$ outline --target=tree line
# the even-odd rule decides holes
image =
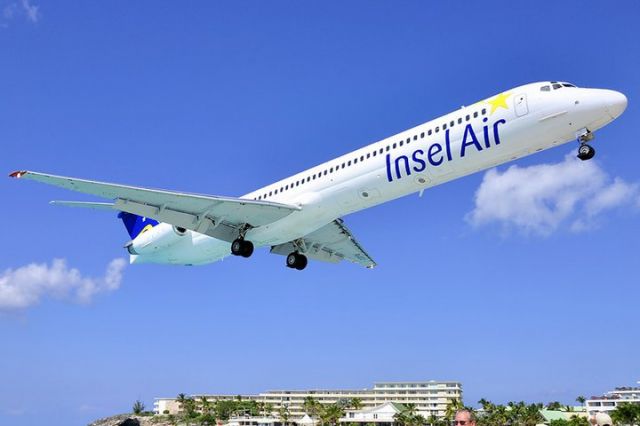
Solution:
[[[522,401],[503,404],[495,404],[485,398],[478,400],[481,410],[463,406],[460,400],[450,400],[447,406],[443,417],[430,416],[426,418],[419,413],[415,404],[397,404],[403,409],[394,416],[394,425],[399,426],[450,426],[458,410],[465,409],[472,413],[477,419],[478,426],[535,426],[546,421],[541,413],[542,409],[563,411],[567,413],[573,412],[574,408],[556,401],[546,404],[538,403],[528,404]],[[283,405],[276,410],[273,404],[252,400],[244,400],[239,396],[232,400],[220,400],[212,401],[203,396],[197,399],[180,393],[176,399],[180,409],[180,414],[167,416],[175,424],[185,423],[206,426],[224,422],[235,416],[277,416],[283,426],[292,426],[290,413],[288,407]],[[347,409],[361,410],[363,405],[361,398],[342,399],[334,403],[322,403],[312,397],[306,397],[302,406],[303,411],[316,421],[319,426],[337,426]],[[621,403],[610,414],[615,425],[640,425],[640,404]],[[591,426],[587,418],[576,413],[567,419],[550,420],[547,426]],[[138,400],[133,411],[142,411]],[[575,399],[584,405],[585,398],[581,396]],[[372,423],[364,426],[376,426]]]

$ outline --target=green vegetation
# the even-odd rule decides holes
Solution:
[[[134,414],[139,415],[144,411],[145,407],[144,403],[138,400],[137,399],[133,405],[132,410]]]
[[[421,426],[427,423],[425,418],[421,415],[417,414],[417,410],[414,404],[403,404],[404,410],[394,415],[394,421],[400,426]]]
[[[540,412],[544,407],[543,403],[527,404],[523,402],[510,402],[506,405],[495,404],[485,399],[481,399],[479,402],[483,409],[482,415],[478,416],[478,424],[482,426],[502,426],[508,424],[512,426],[534,426],[540,423],[543,423],[544,419]]]
[[[621,403],[617,405],[616,409],[610,412],[610,415],[614,424],[619,425],[631,425],[640,424],[640,405],[629,403]]]

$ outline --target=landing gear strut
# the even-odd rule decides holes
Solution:
[[[293,252],[288,255],[286,259],[286,263],[287,267],[298,270],[302,270],[306,267],[308,262],[306,256],[297,252]]]
[[[241,256],[247,258],[251,256],[254,250],[254,246],[252,242],[245,240],[242,238],[238,238],[232,242],[231,249],[232,254],[237,256]]]
[[[595,149],[587,143],[592,140],[595,136],[592,132],[585,128],[576,133],[577,140],[580,144],[577,157],[583,161],[591,159],[595,156]]]

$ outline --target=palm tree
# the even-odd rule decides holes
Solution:
[[[270,416],[274,410],[274,405],[270,403],[266,403],[264,406],[265,415],[268,416]]]
[[[186,395],[184,393],[180,393],[176,398],[176,402],[178,403],[179,409],[180,411],[184,410],[184,406],[187,399]]]
[[[449,423],[454,418],[456,411],[458,411],[461,407],[462,409],[462,404],[460,400],[458,399],[450,399],[448,402],[445,413],[445,418]]]
[[[336,404],[329,404],[321,408],[320,412],[320,416],[321,424],[325,425],[329,424],[334,426],[338,424],[340,418],[344,417],[344,409],[340,405]]]
[[[286,405],[282,405],[278,410],[278,414],[280,418],[283,425],[283,426],[287,426],[290,415],[289,409]]]
[[[548,403],[546,408],[549,410],[553,410],[558,411],[562,410],[563,405],[559,402],[558,401],[555,401]]]
[[[582,405],[586,402],[586,398],[584,396],[580,395],[581,396],[576,397],[576,401]]]
[[[360,410],[362,407],[363,406],[362,399],[355,397],[356,398],[352,398],[350,402],[350,406],[355,410]]]
[[[304,411],[311,417],[317,416],[319,413],[319,402],[312,397],[310,396],[309,396],[304,399],[303,404],[303,411]]]
[[[142,413],[144,411],[145,407],[144,403],[138,400],[137,399],[133,405],[132,410],[134,414],[138,415]]]
[[[207,415],[209,415],[211,411],[212,407],[212,403],[208,400],[206,396],[201,396],[200,399],[200,408],[202,412],[202,414]]]

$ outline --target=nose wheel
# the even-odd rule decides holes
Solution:
[[[593,132],[586,128],[581,128],[576,134],[577,140],[580,144],[577,157],[583,161],[591,159],[595,156],[595,149],[587,143],[592,140],[593,140],[595,136]]]
[[[231,249],[232,254],[237,256],[241,256],[247,258],[251,256],[254,250],[254,246],[252,242],[239,238],[232,242]]]
[[[306,268],[308,262],[306,256],[297,252],[293,252],[288,255],[286,259],[286,266],[293,269],[302,270]]]
[[[582,143],[579,148],[577,157],[581,160],[583,161],[588,160],[594,157],[595,155],[595,149],[591,146],[585,143]]]

